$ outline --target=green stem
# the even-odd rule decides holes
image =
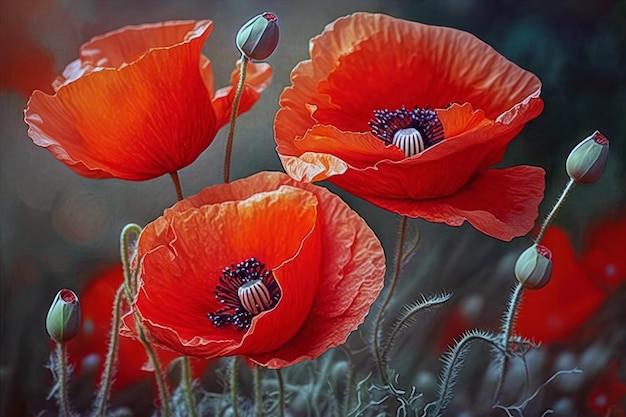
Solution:
[[[69,397],[68,396],[68,384],[67,359],[66,342],[57,342],[56,346],[57,356],[57,366],[58,388],[58,400],[61,413],[61,416],[66,417],[71,417]]]
[[[396,253],[395,266],[390,285],[380,309],[375,319],[373,339],[373,347],[379,374],[382,380],[386,380],[384,368],[384,358],[381,353],[380,339],[380,329],[385,312],[393,296],[398,283],[402,264],[404,242],[406,233],[407,217],[403,216],[400,225],[400,231]]]
[[[150,362],[153,368],[154,375],[157,386],[162,409],[161,417],[170,417],[170,397],[169,392],[163,373],[161,365],[153,348],[145,336],[138,313],[135,313],[135,321],[137,330],[139,334],[139,339],[142,344],[143,345]]]
[[[245,55],[242,55],[239,81],[234,99],[232,104],[230,118],[230,125],[226,147],[224,165],[224,183],[228,183],[230,180],[230,171],[232,151],[233,142],[235,129],[238,110],[241,97],[245,81],[248,59]]]
[[[284,382],[281,370],[280,369],[276,369],[277,378],[278,382],[279,397],[278,398],[278,416],[280,417],[284,417],[285,413],[285,395]]]
[[[230,390],[233,412],[233,417],[239,417],[238,408],[238,372],[239,358],[235,356],[232,359],[230,373]]]
[[[539,233],[535,239],[535,243],[539,244],[543,237],[548,227],[552,222],[558,213],[560,209],[571,192],[576,184],[574,180],[570,178],[565,188],[561,194],[559,198],[546,218],[543,223]]]
[[[110,396],[113,377],[115,373],[115,364],[117,360],[119,341],[119,331],[121,315],[121,308],[122,298],[124,294],[124,285],[121,285],[116,292],[113,305],[113,315],[108,350],[102,375],[99,390],[96,399],[96,406],[92,415],[95,417],[104,417],[106,413],[106,409]]]
[[[182,387],[185,397],[185,399],[190,417],[198,417],[196,406],[196,404],[192,389],[192,375],[190,361],[188,357],[185,356],[181,358],[181,381]]]
[[[130,241],[130,237],[134,235],[138,238],[141,232],[141,227],[135,224],[128,224],[123,229],[120,236],[120,253],[123,266],[125,294],[128,304],[131,305],[136,294],[137,290],[137,278],[136,274],[132,269],[132,258],[134,255],[134,248],[131,247]],[[161,365],[155,352],[150,343],[147,339],[143,330],[139,313],[135,309],[134,314],[136,329],[139,339],[145,350],[153,369],[155,380],[158,388],[162,409],[162,417],[170,417],[170,397],[168,388],[165,381]]]
[[[169,173],[175,188],[178,201],[180,201],[184,199],[182,191],[182,189],[177,170]]]
[[[503,319],[501,332],[503,353],[502,362],[500,362],[494,396],[494,402],[497,402],[501,394],[507,371],[509,359],[507,353],[510,340],[513,331],[515,319],[520,302],[524,291],[524,287],[521,283],[517,283],[512,293]]]
[[[139,225],[131,223],[126,225],[123,229],[120,235],[120,255],[123,267],[124,282],[126,297],[129,304],[132,303],[137,290],[137,284],[132,269],[132,259],[131,252],[130,237],[134,235],[134,236],[138,237],[143,229]]]
[[[253,369],[254,379],[255,405],[255,415],[258,417],[263,417],[263,395],[262,384],[261,369],[258,365]]]

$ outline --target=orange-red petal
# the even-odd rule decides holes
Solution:
[[[28,133],[34,143],[47,149],[77,173],[92,178],[117,178],[129,180],[145,180],[178,170],[192,163],[213,140],[219,128],[227,122],[221,113],[218,121],[213,102],[219,102],[219,108],[233,101],[224,100],[221,90],[215,93],[210,61],[201,54],[204,42],[212,30],[212,21],[199,21],[177,21],[126,27],[93,39],[82,47],[79,59],[70,64],[54,84],[56,93],[50,97],[38,90],[32,94],[25,112],[25,120],[29,127]],[[240,112],[247,111],[258,98],[260,92],[268,83],[268,78],[252,77],[251,87],[246,90]],[[272,73],[266,67],[263,73]]]

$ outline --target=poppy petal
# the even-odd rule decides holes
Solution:
[[[317,295],[309,315],[297,334],[278,350],[249,356],[255,363],[271,368],[281,368],[303,360],[314,359],[330,348],[343,344],[352,330],[365,319],[371,305],[376,299],[382,288],[382,277],[385,272],[385,262],[378,239],[365,222],[334,195],[325,189],[318,189],[316,193],[323,209],[320,214],[322,224],[335,224],[335,227],[324,228],[322,243],[324,261]],[[355,225],[356,227],[343,227],[339,225]]]
[[[271,81],[272,75],[272,67],[266,63],[254,63],[248,62],[244,88],[240,100],[238,111],[238,115],[248,111],[258,100],[262,91],[268,86]],[[238,83],[241,66],[240,59],[237,63],[237,67],[231,74],[230,82],[232,86],[226,87],[217,91],[213,103],[215,109],[217,124],[220,127],[229,123],[232,104],[234,100]]]
[[[374,204],[392,211],[398,211],[411,217],[420,217],[432,222],[442,222],[452,226],[459,226],[467,220],[474,228],[493,237],[508,241],[515,237],[525,234],[531,229],[538,214],[538,204],[543,199],[544,171],[540,168],[528,166],[519,166],[505,169],[492,169],[483,171],[459,192],[450,196],[430,201],[428,200],[415,204],[411,201],[393,201],[372,199]]]

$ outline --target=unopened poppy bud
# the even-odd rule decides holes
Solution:
[[[246,22],[238,32],[236,38],[236,43],[239,50],[248,58],[254,60],[264,60],[272,54],[278,44],[279,36],[279,28],[277,24],[277,16],[270,12],[265,12]]]
[[[58,342],[64,342],[73,338],[78,332],[80,328],[80,304],[77,295],[72,291],[68,289],[62,289],[56,295],[47,314],[46,323],[47,331],[51,338]]]
[[[609,142],[606,137],[597,131],[582,141],[570,152],[566,162],[566,170],[571,179],[578,183],[587,184],[595,182],[601,177],[605,169],[608,160]]]
[[[550,280],[552,269],[551,253],[546,247],[535,244],[524,251],[519,257],[515,265],[515,275],[518,280],[525,288],[532,289],[539,289],[545,286]]]

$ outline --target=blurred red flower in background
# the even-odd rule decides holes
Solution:
[[[48,95],[40,91],[33,92],[25,111],[25,120],[29,127],[28,134],[35,144],[44,147],[78,174],[92,178],[118,178],[128,180],[146,180],[177,171],[193,162],[212,142],[219,128],[228,123],[231,105],[234,99],[235,89],[231,86],[215,91],[210,60],[201,54],[202,46],[214,27],[210,20],[196,21],[174,21],[125,27],[95,38],[81,47],[79,59],[69,64],[62,75],[54,83],[55,95]],[[239,108],[240,113],[249,110],[269,83],[272,71],[268,64],[249,64],[245,87]],[[238,70],[232,73],[231,82],[238,83]]]
[[[123,282],[123,273],[121,264],[109,268],[93,277],[85,286],[80,293],[82,321],[81,331],[67,345],[69,359],[78,375],[93,375],[97,383],[103,370],[109,342],[112,318],[112,307],[116,291]],[[148,362],[144,347],[139,341],[126,337],[120,337],[116,371],[112,387],[115,390],[122,390],[135,383],[152,379],[152,372],[145,370],[145,366]],[[174,352],[157,349],[157,355],[164,366],[181,355]],[[194,360],[191,365],[195,377],[199,377],[205,370],[210,361]]]
[[[471,34],[454,29],[425,25],[378,14],[356,13],[329,24],[322,34],[312,39],[310,49],[311,59],[297,64],[291,75],[292,85],[283,91],[274,125],[277,151],[288,174],[301,181],[318,181],[327,179],[342,188],[380,207],[404,215],[457,226],[466,220],[483,233],[506,241],[526,233],[532,228],[538,212],[537,207],[543,196],[544,172],[541,168],[527,166],[499,169],[486,169],[500,162],[510,140],[517,135],[528,121],[540,114],[544,105],[540,96],[541,83],[538,78],[509,61]]]
[[[586,245],[582,258],[577,256],[565,232],[554,226],[549,228],[542,242],[552,253],[553,268],[551,280],[546,287],[536,291],[525,291],[521,304],[516,325],[516,332],[523,336],[545,343],[563,342],[573,337],[601,306],[608,296],[619,286],[626,282],[626,260],[622,252],[626,246],[626,216],[622,214],[617,216],[607,216],[587,232]]]
[[[32,16],[39,13],[49,13],[50,2],[42,0],[32,0],[28,2],[0,2],[0,14],[3,18],[0,27],[0,55],[2,59],[2,65],[0,65],[0,91],[12,91],[28,97],[34,88],[46,88],[55,77],[55,60],[53,55],[42,43],[37,40],[33,33],[33,28],[37,26]]]
[[[324,188],[297,182],[282,173],[261,172],[245,179],[206,188],[199,193],[176,204],[143,230],[138,241],[139,289],[132,308],[140,315],[147,337],[155,344],[191,356],[209,358],[221,356],[241,355],[258,364],[272,368],[281,368],[304,360],[316,358],[330,348],[342,344],[364,319],[382,287],[385,270],[385,258],[380,242],[367,224],[338,197]],[[129,314],[123,318],[129,334],[133,334],[134,320]]]

